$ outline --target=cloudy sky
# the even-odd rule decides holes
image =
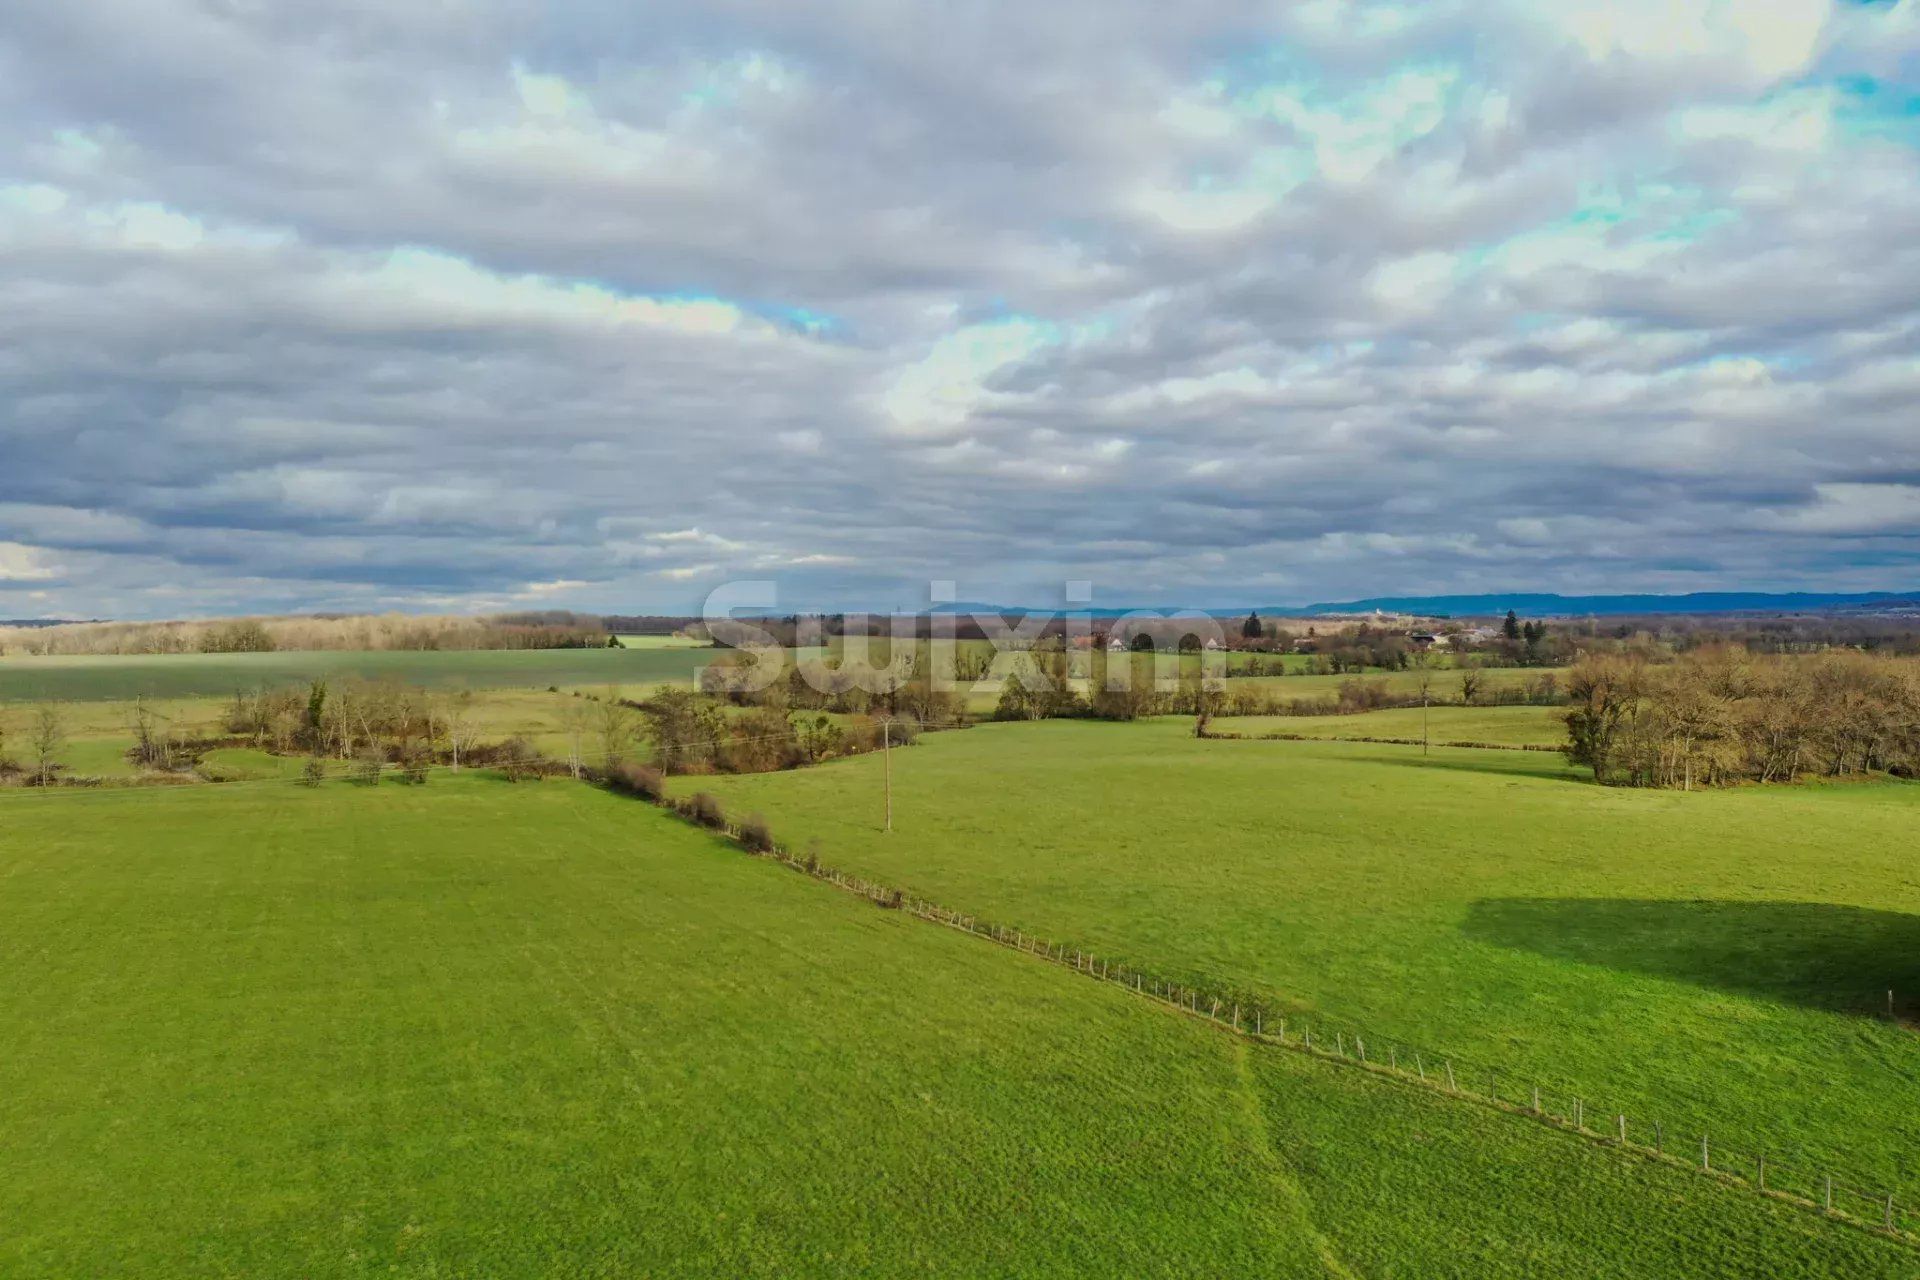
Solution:
[[[63,0],[0,13],[0,615],[180,616],[257,609],[577,607],[685,611],[729,579],[776,580],[782,605],[920,606],[930,579],[954,579],[962,599],[1057,603],[1063,579],[1092,579],[1098,605],[1302,602],[1388,592],[1920,588],[1920,1],[1427,0],[1409,4],[1116,0],[901,5],[893,0],[530,4],[522,0]]]

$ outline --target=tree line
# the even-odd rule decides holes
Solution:
[[[1567,756],[1605,784],[1688,789],[1742,782],[1775,783],[1881,773],[1907,777],[1920,775],[1920,661],[1841,649],[1794,657],[1755,654],[1733,645],[1693,649],[1662,665],[1635,654],[1584,656],[1568,674]]]
[[[391,615],[353,615],[246,618],[189,621],[76,623],[42,627],[0,626],[0,652],[32,656],[130,655],[328,650],[376,651],[501,650],[605,647],[612,638],[600,619],[583,615],[545,613],[483,617]]]

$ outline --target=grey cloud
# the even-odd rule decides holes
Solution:
[[[1920,554],[1901,491],[1920,471],[1912,392],[1920,389],[1920,173],[1912,134],[1855,129],[1836,114],[1797,151],[1764,111],[1855,72],[1912,77],[1867,37],[1898,15],[1835,14],[1820,41],[1763,55],[1720,31],[1703,47],[1590,53],[1554,9],[1468,5],[1061,4],[949,12],[874,3],[422,8],[333,4],[257,8],[81,0],[0,17],[0,543],[19,545],[0,590],[46,611],[144,615],[225,608],[512,603],[541,583],[584,582],[549,602],[623,609],[692,607],[715,578],[773,575],[810,603],[920,604],[913,582],[959,577],[965,596],[1032,595],[1064,576],[1095,578],[1106,601],[1305,599],[1368,591],[1910,585]],[[1434,106],[1387,101],[1406,68],[1456,70]],[[1731,113],[1700,137],[1683,127],[1696,109]],[[1237,95],[1292,95],[1264,112]]]

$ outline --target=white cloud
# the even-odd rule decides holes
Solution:
[[[1877,483],[1835,483],[1815,484],[1813,500],[1804,506],[1780,511],[1766,524],[1807,534],[1920,534],[1920,486]]]
[[[1458,262],[1454,254],[1429,251],[1380,263],[1369,276],[1369,284],[1375,296],[1391,309],[1426,310],[1438,305],[1452,289]]]
[[[598,285],[530,275],[511,276],[489,271],[451,255],[415,249],[394,250],[380,265],[342,276],[329,286],[333,304],[344,310],[364,310],[381,317],[403,316],[425,323],[527,323],[657,328],[702,335],[728,335],[750,323],[737,306],[717,299],[681,299],[623,295]]]
[[[885,395],[882,406],[896,428],[909,433],[945,432],[960,427],[989,396],[987,384],[997,374],[1059,340],[1055,327],[1029,318],[1017,317],[965,327],[937,341],[922,359],[902,372]]]
[[[0,582],[18,582],[47,581],[61,576],[65,569],[52,561],[46,550],[17,542],[0,542]]]
[[[574,594],[593,584],[583,579],[555,579],[547,582],[532,582],[525,584],[520,594],[526,598],[544,598]]]
[[[1832,0],[1704,0],[1680,5],[1667,0],[1564,0],[1537,8],[1542,19],[1557,25],[1595,61],[1627,59],[1651,61],[1718,60],[1733,64],[1759,84],[1770,83],[1808,68],[1818,50],[1833,10]]]

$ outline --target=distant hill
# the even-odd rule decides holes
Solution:
[[[1293,616],[1380,611],[1428,616],[1499,616],[1511,611],[1522,617],[1607,616],[1662,614],[1688,614],[1830,612],[1842,610],[1920,612],[1920,593],[1784,593],[1707,592],[1676,595],[1618,595],[1568,596],[1546,593],[1381,597],[1334,603],[1321,603],[1298,609],[1274,610],[1280,614]]]
[[[1251,605],[1262,617],[1295,618],[1380,612],[1433,617],[1497,617],[1511,611],[1522,617],[1556,617],[1729,614],[1746,612],[1775,614],[1821,612],[1920,613],[1920,592],[1813,593],[1705,592],[1700,593],[1570,596],[1551,593],[1496,593],[1465,595],[1388,596],[1297,606]],[[1031,611],[1025,607],[963,602],[939,605],[922,613],[956,614],[993,613],[1017,616]],[[1113,618],[1135,611],[1130,607],[1077,608],[1053,605],[1052,612],[1089,614],[1096,618]],[[1224,618],[1245,616],[1250,606],[1191,611]],[[1166,614],[1180,611],[1164,605],[1145,611]]]

